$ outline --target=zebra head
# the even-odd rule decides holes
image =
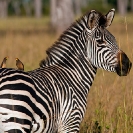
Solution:
[[[87,18],[87,27],[88,25],[87,32],[88,36],[87,49],[87,56],[92,64],[96,67],[98,68],[102,68],[109,71],[114,72],[115,72],[120,76],[126,76],[129,72],[131,68],[132,64],[126,54],[121,50],[120,50],[118,46],[115,38],[107,29],[111,24],[113,20],[115,14],[115,10],[113,9],[112,9],[105,15],[103,15],[99,13],[94,10],[92,10],[89,14]]]

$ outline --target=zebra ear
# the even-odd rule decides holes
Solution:
[[[95,10],[91,10],[91,11],[88,17],[88,25],[91,30],[96,26],[96,23],[98,14]]]
[[[112,9],[105,15],[106,19],[105,27],[108,28],[111,24],[113,20],[115,13],[115,9]]]

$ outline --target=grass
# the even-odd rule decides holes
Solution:
[[[132,69],[128,76],[124,77],[120,77],[113,73],[112,73],[99,69],[94,82],[92,86],[88,95],[88,99],[87,110],[84,118],[81,125],[80,133],[121,133],[131,133],[133,130],[133,74]],[[15,63],[15,57],[19,58],[25,65],[25,71],[30,70],[37,68],[40,60],[46,57],[46,53],[45,52],[47,48],[51,46],[55,42],[59,35],[54,35],[51,31],[48,18],[43,18],[37,20],[33,18],[7,18],[9,19],[4,19],[0,21],[0,54],[1,52],[0,60],[2,61],[5,56],[9,56],[9,59],[7,61],[7,67],[16,68]],[[132,14],[128,14],[125,23],[125,17],[119,17],[117,14],[113,23],[109,29],[116,38],[120,47],[129,57],[132,62],[133,58],[133,29],[132,31],[133,23]],[[127,24],[127,29],[125,28]]]

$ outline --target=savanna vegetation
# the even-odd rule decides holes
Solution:
[[[80,132],[83,133],[132,133],[133,131],[133,73],[132,68],[129,75],[125,77],[118,77],[115,73],[107,72],[103,70],[98,70],[95,80],[88,95],[88,104],[86,114],[84,119],[82,123]],[[0,54],[1,52],[0,60],[2,61],[5,56],[9,56],[9,59],[7,61],[7,67],[16,68],[15,63],[15,57],[19,58],[25,65],[25,71],[31,70],[39,67],[40,60],[46,57],[46,49],[52,45],[56,40],[59,36],[52,31],[49,22],[49,18],[34,19],[34,18],[9,18],[0,20]],[[132,62],[133,60],[133,23],[132,14],[126,16],[126,18],[116,15],[114,21],[109,29],[116,38],[119,46],[129,57]]]

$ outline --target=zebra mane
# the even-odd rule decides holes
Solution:
[[[84,28],[88,27],[87,23],[87,19],[89,18],[87,18],[90,13],[91,12],[88,12],[86,13],[77,20],[70,25],[60,36],[51,47],[46,50],[47,57],[46,58],[46,59],[41,60],[39,64],[40,67],[46,66],[52,62],[52,59],[51,54],[55,49],[56,48],[60,45],[60,40],[61,42],[62,38],[67,37],[65,36],[69,33],[67,32],[73,31],[73,28],[75,28],[79,26],[79,24],[81,28],[82,26],[82,30],[80,29],[78,27],[78,30],[81,30],[80,33]],[[99,17],[99,26],[101,26],[105,24],[106,23],[106,19],[104,15],[103,16],[100,12],[96,12],[100,15],[98,15]]]
[[[70,25],[60,36],[57,40],[56,42],[55,40],[55,42],[51,47],[46,50],[47,57],[46,58],[41,60],[39,64],[40,68],[41,67],[45,66],[52,62],[52,59],[51,54],[55,49],[57,47],[60,45],[60,41],[61,41],[64,36],[65,38],[65,36],[68,32],[69,31],[73,30],[72,29],[72,27],[77,27],[77,24],[81,25],[80,21],[83,19],[83,16],[77,20]]]
[[[51,55],[50,54],[54,49],[55,47],[59,45],[59,42],[63,39],[61,38],[65,37],[66,34],[70,31],[72,31],[72,27],[77,27],[77,24],[81,25],[80,21],[85,19],[84,18],[83,16],[81,17],[77,20],[75,21],[64,31],[63,32],[57,40],[56,42],[55,40],[55,42],[51,47],[46,50],[47,55]],[[84,22],[84,24],[85,24],[85,23]]]

